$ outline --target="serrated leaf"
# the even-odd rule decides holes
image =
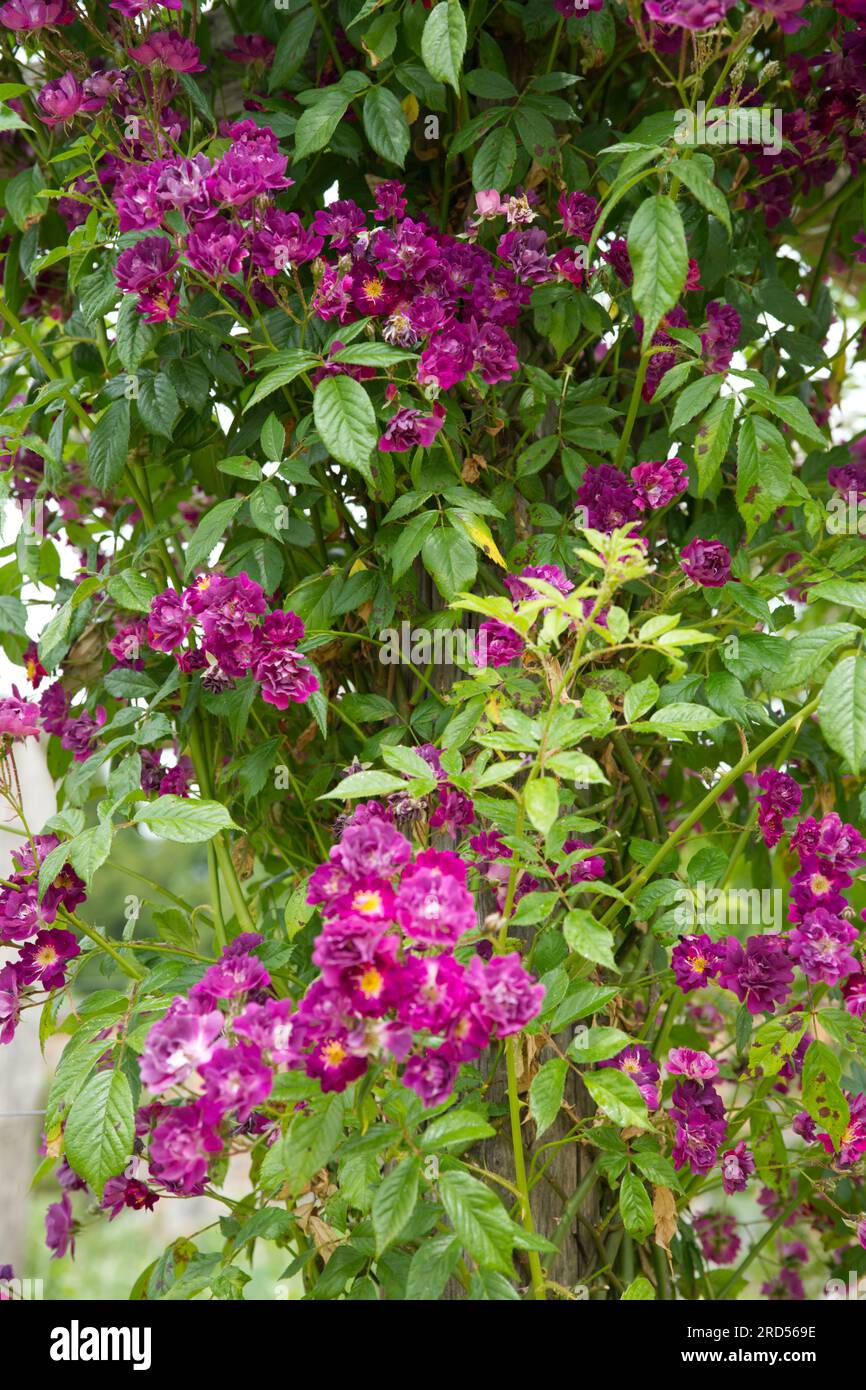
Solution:
[[[530,1083],[529,1100],[530,1113],[536,1125],[536,1137],[539,1138],[554,1122],[559,1113],[563,1098],[566,1078],[568,1073],[568,1063],[564,1060],[557,1057],[544,1062]]]
[[[647,348],[662,318],[677,302],[684,288],[688,269],[688,256],[682,220],[676,204],[669,198],[657,195],[642,202],[633,217],[628,230],[628,250],[634,272],[633,300],[644,322],[642,345]]]
[[[151,802],[137,803],[132,819],[139,824],[145,824],[158,837],[180,843],[199,843],[210,839],[222,829],[237,828],[226,807],[219,802],[172,795],[163,795]]]
[[[129,402],[123,397],[111,403],[97,421],[93,429],[88,446],[88,466],[91,479],[99,492],[106,493],[120,480],[124,470],[129,449],[130,413]]]
[[[373,479],[370,456],[377,442],[376,418],[372,403],[363,386],[348,375],[342,374],[324,378],[316,387],[313,404],[315,424],[323,444],[333,458],[360,471],[371,484]]]
[[[397,97],[384,86],[376,86],[367,92],[363,106],[363,121],[365,133],[374,151],[385,159],[403,168],[410,145],[410,131],[405,114]]]
[[[106,1181],[122,1172],[131,1157],[135,1133],[134,1108],[131,1091],[125,1074],[118,1068],[93,1075],[73,1101],[64,1130],[64,1148],[67,1159],[73,1170],[87,1182],[100,1198]]]
[[[861,656],[849,656],[840,661],[829,676],[821,692],[817,713],[821,731],[829,747],[844,759],[856,776],[866,764],[866,660]]]
[[[432,77],[451,86],[455,92],[459,92],[459,79],[467,41],[466,21],[459,0],[440,0],[427,17],[422,37],[421,54],[425,66]]]
[[[385,1175],[374,1197],[372,1207],[372,1218],[376,1239],[377,1254],[381,1254],[402,1232],[414,1210],[417,1200],[420,1168],[418,1158],[406,1158]]]

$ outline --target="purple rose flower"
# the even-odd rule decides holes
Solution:
[[[525,643],[522,637],[511,627],[494,619],[488,619],[480,625],[472,657],[473,663],[479,667],[498,667],[506,665],[519,658],[525,649]]]
[[[721,1167],[724,1192],[729,1195],[746,1190],[748,1179],[756,1170],[755,1160],[751,1153],[747,1150],[745,1141],[740,1141],[731,1149],[724,1152],[721,1158]]]
[[[199,61],[200,57],[199,50],[193,42],[183,37],[177,30],[151,32],[141,44],[128,50],[129,56],[144,66],[151,67],[158,66],[176,72],[201,72],[205,70],[205,65]]]
[[[708,1053],[685,1047],[670,1049],[666,1065],[668,1072],[673,1075],[681,1075],[693,1080],[707,1081],[718,1075],[718,1065]]]
[[[122,290],[134,293],[148,290],[159,284],[176,268],[178,257],[170,241],[163,237],[156,236],[142,239],[133,246],[128,248],[119,256],[115,270],[115,277],[118,285]]]
[[[741,332],[741,318],[732,306],[713,301],[707,308],[707,329],[701,336],[702,348],[708,372],[724,372],[729,366]]]
[[[471,958],[466,973],[467,984],[476,991],[478,998],[477,1009],[485,1024],[494,1030],[498,1038],[503,1038],[516,1033],[540,1012],[546,991],[525,969],[517,952],[495,956],[488,963],[476,954]]]
[[[600,205],[595,198],[585,192],[561,193],[557,205],[565,235],[575,235],[583,243],[588,243],[600,212]]]
[[[150,1141],[150,1169],[155,1178],[188,1196],[200,1189],[206,1176],[211,1156],[222,1151],[223,1144],[211,1120],[206,1117],[203,1103],[199,1101],[193,1104],[174,1108],[154,1127]]]
[[[641,511],[631,479],[611,464],[603,463],[596,466],[587,467],[577,490],[577,505],[586,509],[587,524],[590,528],[608,533],[618,528],[640,519]]]
[[[58,79],[46,83],[40,90],[37,97],[38,103],[44,113],[40,118],[45,124],[51,127],[69,120],[85,105],[85,93],[72,72],[66,72]]]
[[[151,1090],[158,1093],[180,1083],[194,1070],[205,1064],[210,1058],[224,1025],[223,1015],[218,1011],[197,1011],[188,1000],[178,997],[172,1003],[167,1013],[149,1030],[141,1058],[141,1079]]]
[[[439,431],[445,418],[445,410],[437,403],[433,408],[432,415],[424,415],[422,411],[408,407],[400,407],[390,419],[378,443],[379,449],[386,452],[403,452],[416,447],[429,448]]]
[[[683,937],[672,950],[671,963],[678,986],[686,992],[705,986],[709,980],[718,974],[724,953],[721,945],[713,943],[708,935],[701,934]]]
[[[766,846],[771,849],[779,840],[784,832],[783,821],[799,812],[802,799],[802,790],[792,777],[773,768],[766,768],[758,776],[758,785],[761,789],[757,796],[759,804],[759,827]]]
[[[640,463],[631,469],[631,478],[635,488],[635,499],[637,507],[641,510],[657,510],[667,505],[686,489],[688,482],[688,469],[682,460],[675,456],[665,461]]]
[[[705,587],[723,587],[730,579],[731,556],[726,546],[720,541],[695,538],[682,549],[680,556],[680,567],[689,579]]]
[[[701,1246],[702,1253],[707,1260],[719,1265],[730,1265],[736,1258],[742,1242],[736,1232],[736,1218],[729,1213],[715,1211],[703,1213],[694,1219],[693,1228]]]
[[[649,18],[656,23],[698,31],[710,28],[723,21],[734,0],[645,0],[644,7]]]
[[[719,983],[725,988],[731,990],[753,1015],[762,1012],[772,1013],[787,1000],[793,980],[793,975],[784,939],[777,936],[750,936],[744,946],[734,937],[728,937],[719,972]]]
[[[47,1248],[51,1250],[53,1259],[60,1259],[68,1252],[74,1256],[75,1250],[74,1234],[77,1227],[73,1219],[70,1199],[68,1193],[64,1193],[60,1202],[51,1204],[46,1210],[45,1219],[45,1241]]]

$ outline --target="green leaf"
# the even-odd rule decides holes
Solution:
[[[837,1152],[850,1120],[850,1108],[839,1083],[841,1075],[841,1063],[829,1047],[819,1041],[813,1041],[806,1051],[803,1063],[802,1078],[802,1097],[804,1106],[821,1131],[829,1135]]]
[[[428,15],[422,36],[421,55],[426,68],[433,78],[451,86],[455,92],[459,92],[459,79],[467,41],[467,28],[460,0],[441,0]]]
[[[404,779],[389,773],[372,770],[352,774],[344,779],[337,787],[322,795],[319,799],[336,799],[360,797],[374,797],[405,789],[406,783]]]
[[[16,174],[6,185],[3,195],[3,203],[7,212],[19,230],[26,231],[28,227],[42,218],[48,207],[47,201],[37,196],[45,187],[43,175],[37,164]]]
[[[822,689],[817,713],[820,727],[825,740],[831,749],[843,758],[856,776],[866,764],[866,658],[858,655],[846,657],[835,666]]]
[[[118,482],[123,473],[129,448],[130,414],[129,402],[123,397],[111,403],[99,418],[94,426],[88,446],[88,465],[91,479],[100,492],[107,493]]]
[[[828,441],[814,422],[807,408],[799,398],[791,395],[780,397],[758,386],[750,386],[744,391],[745,396],[759,404],[787,424],[796,435],[817,447],[827,449]]]
[[[326,147],[349,106],[352,94],[338,84],[325,89],[300,117],[295,132],[295,159],[300,160]]]
[[[568,1072],[568,1065],[565,1060],[555,1057],[545,1062],[534,1076],[530,1085],[529,1098],[530,1113],[536,1125],[536,1137],[539,1138],[553,1124],[559,1113],[563,1098],[565,1084]]]
[[[608,1060],[629,1045],[631,1038],[620,1029],[607,1026],[596,1026],[578,1029],[568,1049],[568,1053],[578,1064],[585,1065],[600,1061]]]
[[[643,1275],[637,1277],[630,1283],[621,1296],[620,1301],[655,1301],[655,1292],[652,1283]]]
[[[829,580],[817,584],[810,588],[808,597],[811,602],[819,599],[851,609],[866,617],[866,583],[846,580]]]
[[[331,1095],[315,1102],[315,1108],[307,1113],[302,1112],[296,1115],[288,1132],[269,1149],[262,1163],[261,1181],[267,1191],[276,1191],[286,1184],[293,1195],[297,1195],[334,1154],[342,1135],[344,1109],[341,1095]]]
[[[583,1081],[599,1108],[620,1128],[633,1127],[650,1130],[652,1126],[645,1102],[635,1082],[625,1073],[615,1068],[607,1068],[598,1072],[583,1072]]]
[[[449,525],[435,529],[425,540],[422,549],[422,559],[425,567],[434,580],[443,597],[448,600],[470,587],[477,572],[477,562],[475,550],[471,542],[453,527]]]
[[[373,480],[370,457],[378,438],[374,408],[368,394],[360,384],[348,375],[342,374],[324,378],[317,385],[314,396],[314,419],[321,441],[333,458],[360,471],[369,483]]]
[[[428,1153],[450,1148],[460,1148],[493,1136],[496,1132],[479,1113],[463,1106],[436,1118],[424,1130],[419,1141],[422,1151]]]
[[[724,460],[732,433],[735,411],[734,398],[729,397],[717,399],[710,407],[699,424],[693,449],[698,478],[698,494],[702,497],[713,482]]]
[[[115,346],[120,361],[126,372],[133,373],[147,355],[156,339],[157,335],[154,327],[147,322],[137,308],[136,297],[132,295],[124,295],[117,316],[115,332]]]
[[[805,1031],[808,1020],[797,1014],[768,1019],[752,1034],[748,1060],[749,1071],[756,1072],[759,1068],[765,1077],[775,1076],[796,1049]]]
[[[298,376],[320,364],[320,358],[315,354],[303,349],[290,349],[280,355],[281,360],[258,381],[249,399],[244,407],[244,412],[249,410],[273,392],[290,383]]]
[[[307,8],[293,15],[281,35],[275,52],[269,77],[269,92],[273,93],[285,87],[288,81],[303,63],[316,27],[316,14],[312,8]]]
[[[649,725],[661,725],[672,729],[692,731],[704,731],[716,728],[724,719],[705,706],[687,702],[674,702],[656,710],[649,720]]]
[[[792,479],[792,463],[785,441],[775,426],[761,417],[750,415],[742,421],[738,438],[737,477],[736,497],[738,510],[746,523],[747,538],[751,539],[760,524],[768,520],[787,499]]]
[[[732,232],[731,219],[727,201],[721,190],[715,185],[702,164],[696,159],[681,159],[677,158],[668,167],[668,172],[683,183],[702,206],[722,223],[731,237]]]
[[[643,1240],[654,1228],[653,1210],[644,1184],[635,1174],[629,1171],[624,1174],[621,1183],[619,1195],[619,1204],[624,1226],[629,1233],[639,1240]]]
[[[494,1192],[484,1184],[463,1171],[454,1170],[443,1173],[439,1182],[439,1195],[455,1233],[468,1253],[480,1266],[507,1274],[512,1274],[511,1252],[514,1242],[514,1228],[506,1210]]]
[[[642,347],[647,348],[664,314],[676,304],[683,290],[688,270],[688,257],[684,229],[679,211],[672,199],[658,195],[645,200],[635,212],[628,230],[628,250],[634,271],[633,300],[644,321]]]
[[[640,718],[651,709],[658,699],[659,693],[659,688],[655,680],[651,676],[633,685],[626,693],[623,704],[623,713],[627,722],[631,723]]]
[[[374,1197],[372,1207],[372,1217],[376,1240],[377,1254],[381,1254],[402,1232],[412,1214],[417,1201],[419,1180],[419,1159],[412,1157],[401,1161],[385,1176]]]
[[[156,589],[150,580],[133,570],[127,570],[113,576],[108,581],[107,586],[108,592],[118,606],[129,611],[148,613],[151,603],[156,594]]]
[[[153,833],[163,839],[181,843],[197,843],[209,840],[222,829],[237,828],[225,806],[214,800],[201,800],[173,795],[162,795],[152,802],[141,802],[136,805],[133,818],[136,823],[146,824]]]
[[[370,88],[365,97],[363,107],[363,122],[366,135],[374,151],[385,159],[402,168],[410,146],[410,130],[405,114],[397,97],[383,85]]]
[[[133,1099],[125,1073],[113,1068],[93,1075],[73,1101],[64,1130],[65,1154],[72,1169],[87,1182],[100,1198],[106,1181],[122,1172],[131,1156],[135,1130]]]
[[[110,853],[113,830],[112,822],[108,820],[85,830],[68,844],[69,860],[76,872],[89,889],[95,872],[105,861]]]
[[[559,814],[559,795],[558,786],[554,778],[542,777],[528,783],[524,792],[524,804],[532,825],[544,835],[551,829]]]
[[[245,500],[241,497],[227,499],[213,507],[200,519],[186,553],[185,575],[188,579],[199,566],[206,563],[210,554],[222,538],[230,523]]]
[[[404,1298],[408,1301],[428,1301],[438,1300],[457,1266],[461,1253],[461,1243],[450,1234],[442,1234],[422,1242],[411,1259]]]
[[[605,966],[610,969],[618,971],[613,952],[613,938],[610,931],[599,924],[587,909],[574,909],[567,914],[563,926],[563,933],[569,948],[586,959]]]
[[[161,372],[154,375],[150,374],[143,375],[140,381],[136,402],[140,418],[149,432],[167,439],[171,437],[180,409],[176,392],[168,376]]]
[[[509,185],[517,154],[517,144],[512,131],[506,127],[501,130],[494,130],[486,137],[474,158],[472,165],[472,183],[474,189],[479,190],[494,188],[501,193]]]
[[[91,326],[95,326],[104,314],[113,308],[120,294],[115,279],[111,262],[105,262],[95,271],[81,280],[77,286],[83,315]]]
[[[671,432],[674,433],[707,408],[718,393],[724,378],[722,374],[712,374],[698,378],[684,389],[678,397],[671,422]]]

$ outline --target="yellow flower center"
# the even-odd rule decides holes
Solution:
[[[352,901],[353,908],[360,914],[372,916],[380,912],[382,908],[382,897],[380,892],[376,890],[362,890],[355,894]]]
[[[374,997],[380,993],[384,984],[384,978],[380,971],[374,967],[370,967],[364,972],[359,981],[359,989],[366,997],[370,998]]]
[[[341,1044],[337,1040],[332,1040],[324,1045],[323,1050],[323,1059],[326,1065],[332,1067],[337,1067],[345,1058],[347,1054]]]

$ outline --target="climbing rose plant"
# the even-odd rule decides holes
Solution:
[[[22,519],[0,566],[0,642],[20,677],[0,706],[0,792],[24,831],[0,895],[0,1042],[33,1010],[61,1056],[47,1093],[42,1170],[60,1179],[45,1235],[59,1258],[99,1219],[146,1223],[157,1202],[206,1194],[222,1204],[217,1252],[182,1238],[136,1278],[134,1298],[243,1297],[257,1241],[279,1246],[294,1296],[319,1299],[801,1299],[866,1270],[866,975],[861,928],[866,707],[864,526],[866,445],[845,386],[862,378],[865,11],[862,1],[342,0],[242,0],[203,11],[189,0],[7,0],[0,8],[3,488]],[[129,879],[142,905],[119,936],[93,922],[87,899],[103,865],[144,833],[178,843],[207,868],[208,901],[190,905],[171,884]],[[60,807],[45,826],[26,823],[15,751],[41,737]]]

